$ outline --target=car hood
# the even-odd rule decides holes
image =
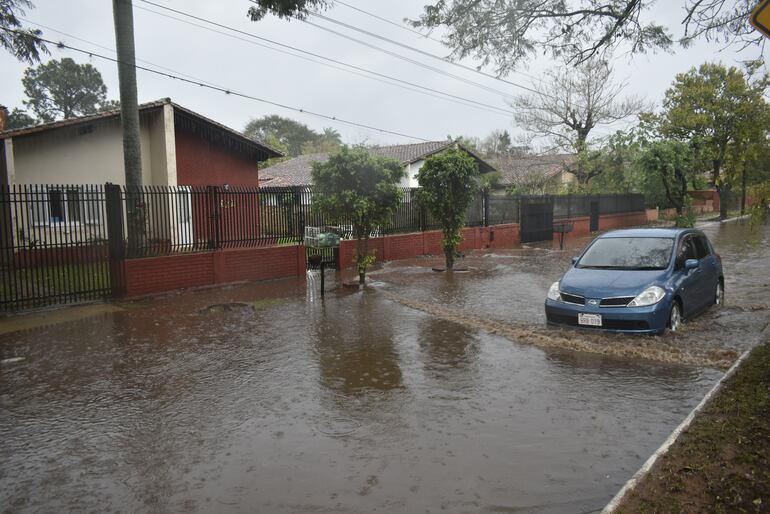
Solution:
[[[565,274],[560,282],[560,290],[569,293],[591,298],[600,298],[618,296],[635,296],[651,285],[663,285],[666,270],[609,270],[573,268]]]

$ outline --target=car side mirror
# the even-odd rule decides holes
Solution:
[[[571,261],[573,266],[578,262],[579,257],[572,257]]]
[[[687,259],[684,264],[684,268],[687,272],[693,269],[697,269],[699,266],[699,261],[696,259]]]

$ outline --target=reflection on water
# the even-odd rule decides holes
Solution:
[[[479,347],[478,332],[462,325],[450,323],[431,317],[427,317],[420,322],[418,336],[418,345],[423,355],[422,360],[425,372],[436,380],[445,382],[449,385],[457,385],[458,379],[472,377],[476,369],[474,365],[478,359]]]
[[[0,367],[0,506],[10,512],[116,511],[193,512],[429,512],[523,511],[532,512],[576,512],[600,508],[695,405],[720,373],[710,370],[520,345],[461,323],[454,323],[386,299],[385,290],[448,304],[470,315],[527,311],[510,298],[537,296],[534,285],[551,279],[535,279],[522,262],[532,256],[488,257],[491,268],[451,278],[414,269],[401,275],[385,269],[383,289],[364,292],[330,291],[324,300],[308,301],[303,280],[291,280],[180,294],[128,306],[125,311],[0,336],[0,355],[25,358]],[[729,269],[728,291],[746,286],[733,300],[760,305],[767,291],[746,266],[767,267],[767,247],[744,247],[722,228],[712,235]],[[717,321],[731,334],[740,335],[757,326],[764,311],[727,310],[701,318]],[[542,270],[559,268],[561,261],[537,257]],[[249,304],[249,309],[210,309],[206,307],[231,303]],[[695,322],[690,333],[708,333]],[[491,286],[505,285],[505,295]]]
[[[368,294],[362,294],[359,300],[344,312],[344,318],[338,315],[334,317],[334,309],[326,304],[321,306],[322,316],[316,318],[315,328],[321,386],[345,395],[363,394],[370,390],[385,391],[402,386],[402,375],[399,363],[399,357],[394,346],[393,329],[387,312],[383,312],[383,306]]]

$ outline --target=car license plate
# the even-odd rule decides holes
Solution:
[[[601,315],[596,314],[592,314],[578,313],[578,321],[579,325],[593,326],[598,327],[602,327],[602,319]]]

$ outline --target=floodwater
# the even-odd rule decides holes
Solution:
[[[473,252],[460,261],[459,266],[468,269],[466,273],[436,274],[430,266],[443,265],[443,258],[422,258],[392,262],[371,274],[373,279],[380,281],[384,294],[395,301],[442,318],[505,336],[517,341],[543,347],[560,347],[620,357],[726,368],[744,351],[756,344],[761,333],[770,323],[770,226],[766,225],[753,232],[747,223],[733,222],[724,223],[712,222],[699,227],[706,233],[722,258],[725,276],[726,304],[722,309],[711,309],[685,324],[676,335],[667,334],[661,337],[643,337],[546,327],[543,302],[549,287],[569,268],[571,258],[579,254],[592,238],[575,239],[561,251],[556,243],[526,245],[522,249]]]
[[[317,291],[317,276],[307,281],[287,280],[184,293],[121,305],[122,310],[0,335],[0,512],[118,511],[123,512],[589,512],[601,508],[686,415],[722,373],[710,367],[576,351],[544,341],[568,341],[589,336],[549,329],[537,318],[545,289],[568,261],[567,253],[533,249],[467,256],[470,272],[453,276],[428,273],[429,262],[385,266],[374,274],[375,287],[359,292],[333,286],[322,302]],[[723,351],[741,349],[767,318],[762,302],[768,291],[768,230],[762,231],[758,246],[744,244],[744,227],[709,227],[727,268],[727,290],[734,307],[702,316],[681,340],[715,332],[706,346]]]

